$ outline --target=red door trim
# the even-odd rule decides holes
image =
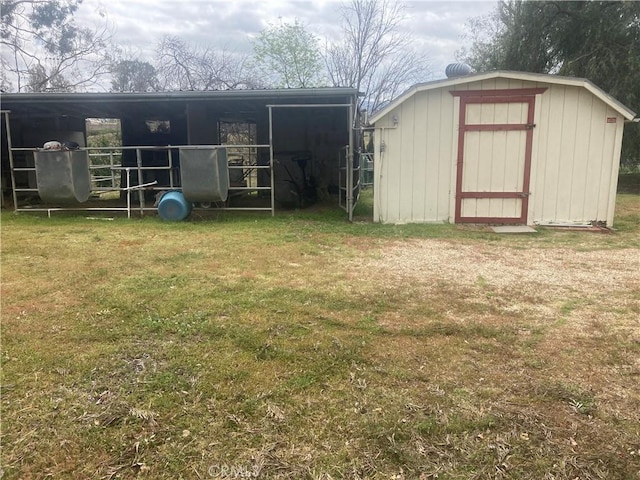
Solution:
[[[504,97],[523,96],[530,96],[544,93],[548,88],[542,87],[540,88],[505,89],[483,90],[451,90],[449,93],[454,96],[463,97],[483,97],[488,96],[504,98]]]
[[[467,191],[459,193],[462,198],[526,198],[527,194],[520,192],[472,192]]]
[[[502,131],[525,130],[531,128],[529,125],[525,124],[470,124],[459,127],[465,131]]]
[[[466,98],[469,103],[504,103],[527,102],[531,95],[500,96],[495,96],[460,96],[460,98]]]
[[[521,223],[526,224],[528,211],[531,162],[535,106],[535,94],[541,93],[547,89],[515,89],[517,90],[504,90],[505,96],[496,101],[495,93],[504,91],[463,91],[449,92],[460,97],[459,127],[458,144],[455,210],[455,223]],[[471,192],[462,190],[462,182],[465,132],[470,131],[501,131],[522,130],[526,131],[524,173],[522,192]],[[528,103],[528,108],[526,124],[466,124],[466,117],[467,105],[480,103]],[[462,217],[462,202],[463,198],[521,198],[521,213],[519,217]],[[527,96],[522,95],[523,90],[530,92]],[[490,95],[484,95],[480,92],[490,92]]]

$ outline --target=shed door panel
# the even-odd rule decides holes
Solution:
[[[487,125],[496,124],[525,124],[527,121],[528,103],[517,102],[509,103],[467,103],[466,116],[466,125],[474,125],[483,124]]]
[[[528,204],[529,174],[531,158],[531,147],[535,96],[505,95],[498,97],[486,96],[466,97],[461,95],[459,144],[456,195],[456,222],[490,223],[526,223],[526,215]]]

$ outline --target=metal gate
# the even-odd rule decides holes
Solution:
[[[455,223],[489,223],[526,224],[530,189],[530,172],[534,129],[535,95],[545,92],[544,88],[524,89],[452,91],[452,95],[460,97],[459,129],[456,186]]]

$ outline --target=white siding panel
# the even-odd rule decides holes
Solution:
[[[475,173],[475,180],[469,179],[468,185],[463,184],[463,191],[489,191],[491,187],[491,174],[494,163],[500,164],[499,159],[494,158],[493,145],[493,132],[467,132],[465,137],[465,148],[466,146],[466,141],[475,137],[479,137],[478,150],[469,156],[465,156],[463,160],[463,181],[467,174],[467,168],[472,168]],[[475,201],[475,215],[485,217],[489,215],[489,209],[490,205],[488,201]]]
[[[522,88],[522,81],[518,80],[513,81],[513,80],[508,79],[504,78],[496,78],[495,81],[495,87],[493,88],[499,89],[518,88]]]
[[[394,115],[400,115],[400,108],[392,111],[386,119],[387,121],[381,122],[380,129],[375,131],[380,133],[380,148],[376,150],[377,160],[374,164],[374,168],[378,167],[380,170],[380,176],[374,179],[382,185],[380,198],[380,206],[381,220],[387,222],[399,222],[399,209],[401,182],[400,179],[400,163],[402,156],[402,145],[399,127],[394,127],[392,123],[392,119]]]
[[[403,135],[403,143],[413,136],[413,151],[402,150],[410,157],[412,165],[411,178],[413,185],[413,192],[408,189],[412,197],[410,207],[403,200],[400,207],[402,213],[397,221],[426,222],[449,221],[450,195],[450,169],[455,163],[451,149],[451,143],[456,136],[453,121],[454,99],[446,89],[421,93],[414,97],[412,135]],[[404,130],[407,126],[405,120],[400,127]],[[406,119],[408,109],[402,115]]]
[[[507,88],[531,88],[546,87],[547,85],[545,84],[541,85],[540,83],[533,81],[518,80],[514,79],[510,79],[509,82],[509,87]]]
[[[489,191],[499,191],[498,189],[504,188],[508,165],[507,140],[508,132],[504,131],[500,131],[496,132],[491,132],[493,137],[492,152],[493,159],[504,159],[501,161],[493,161],[491,167],[490,176]]]
[[[560,144],[558,200],[556,208],[556,218],[565,221],[570,219],[572,191],[572,179],[576,169],[575,160],[575,155],[577,132],[577,126],[576,119],[578,114],[579,96],[577,89],[564,88],[564,118],[560,118],[562,136]]]
[[[472,134],[479,134],[480,139],[479,148],[477,155],[477,181],[468,188],[463,188],[470,191],[491,191],[491,186],[493,182],[492,174],[495,169],[500,170],[504,170],[505,157],[497,155],[494,150],[495,132],[482,132],[467,132],[467,138]],[[465,156],[464,162],[465,164],[464,169],[466,170],[468,160],[473,160]]]
[[[526,124],[527,121],[528,109],[529,108],[527,103],[509,103],[504,105],[507,107],[507,117],[504,123],[513,124]]]
[[[588,173],[584,188],[587,202],[586,211],[590,214],[590,219],[602,220],[606,219],[606,207],[608,196],[608,187],[607,182],[603,182],[603,178],[607,177],[612,165],[611,162],[611,151],[605,151],[607,126],[606,122],[607,112],[607,108],[605,104],[598,99],[593,99],[590,120],[590,130],[588,140],[588,154],[587,167]]]
[[[502,208],[502,215],[506,217],[514,217],[519,218],[522,213],[522,199],[519,198],[515,199],[504,199],[501,206]]]
[[[616,197],[617,184],[618,180],[620,161],[623,133],[623,117],[619,114],[617,114],[610,108],[608,116],[613,117],[617,116],[617,120],[615,124],[611,123],[605,125],[611,126],[615,125],[615,129],[607,130],[607,136],[614,136],[613,147],[609,154],[608,158],[611,159],[611,167],[608,173],[610,175],[608,192],[609,192],[606,221],[608,226],[613,226]]]
[[[487,124],[522,124],[526,123],[527,117],[527,103],[484,103],[482,104],[472,103],[467,105],[466,110],[466,124],[470,125]]]
[[[510,114],[510,110],[512,110],[512,104],[504,103],[500,103],[496,104],[492,104],[494,112],[493,117],[493,123],[522,123],[517,120],[514,122],[509,122]]]
[[[561,175],[560,171],[561,161],[561,151],[560,147],[562,139],[562,117],[564,114],[564,93],[565,87],[549,89],[549,96],[545,95],[548,108],[548,112],[546,118],[541,119],[541,123],[546,126],[547,132],[546,141],[541,146],[540,152],[543,157],[544,167],[544,175],[541,182],[537,182],[538,194],[543,199],[542,221],[557,219],[557,207],[559,196],[559,188],[561,188]]]
[[[415,142],[419,140],[415,136],[415,128],[416,118],[415,111],[416,95],[403,104],[401,113],[399,117],[399,131],[401,134],[401,157],[396,160],[400,171],[400,186],[399,184],[400,197],[398,217],[401,222],[408,222],[412,220],[412,212],[414,196],[412,190],[413,182],[414,166],[417,162],[415,155]]]
[[[465,120],[467,124],[478,124],[482,123],[482,104],[471,104],[466,106],[466,120]]]
[[[623,118],[609,107],[606,108],[605,118],[602,119],[601,126],[603,133],[603,150],[601,159],[602,165],[602,170],[600,178],[600,187],[598,220],[606,221],[610,227],[613,223],[613,216],[615,201],[615,194],[617,187],[618,174],[622,132],[623,126]],[[607,118],[616,118],[616,123],[607,123]]]
[[[389,221],[394,222],[400,221],[400,210],[401,178],[402,148],[401,128],[394,129],[390,128],[385,131],[387,139],[385,150],[387,182],[389,186],[389,196],[386,203],[387,215]]]
[[[534,122],[535,126],[533,134],[529,194],[529,205],[527,215],[527,223],[533,223],[537,220],[536,215],[538,212],[542,213],[543,201],[543,196],[538,193],[541,191],[545,168],[544,162],[540,161],[545,156],[540,153],[546,144],[546,139],[548,135],[549,122],[541,120],[548,117],[549,104],[544,100],[548,96],[548,92],[536,95],[534,115]],[[527,85],[527,87],[546,87],[547,85]],[[541,189],[539,188],[539,180]]]
[[[520,217],[522,205],[522,199],[484,199],[466,198],[462,200],[461,215],[464,217],[492,217],[499,218]]]
[[[373,179],[373,218],[374,222],[382,222],[384,218],[382,206],[382,197],[386,197],[388,194],[388,187],[382,182],[380,148],[382,133],[382,129],[377,128],[374,130],[373,141],[374,146]]]
[[[504,161],[505,169],[505,174],[502,187],[502,191],[513,192],[522,191],[524,178],[524,168],[526,148],[526,131],[509,131],[506,137],[506,153]]]
[[[535,222],[584,222],[606,219],[606,207],[610,193],[609,183],[614,147],[616,125],[606,123],[607,116],[618,115],[599,99],[586,90],[578,87],[555,85],[550,85],[548,91],[540,97],[540,101],[537,105],[537,126],[534,132],[534,149],[532,157],[532,208],[529,220]],[[611,127],[608,133],[607,126]]]
[[[459,99],[453,96],[446,90],[441,90],[441,130],[442,132],[439,177],[438,175],[440,188],[438,195],[438,218],[452,222],[455,217],[455,190],[457,158],[458,130],[459,104]]]
[[[536,104],[536,108],[539,112],[539,119],[534,134],[534,142],[538,144],[537,154],[532,156],[531,194],[534,205],[533,211],[529,218],[529,222],[542,222],[555,218],[557,199],[558,195],[560,152],[558,147],[561,139],[560,120],[563,110],[563,87],[558,88],[554,86],[540,96],[540,102]]]
[[[427,154],[428,130],[429,118],[431,114],[427,108],[427,95],[418,94],[414,96],[415,100],[414,115],[414,127],[413,136],[414,140],[413,159],[413,165],[412,186],[411,190],[412,196],[411,215],[410,220],[413,222],[419,222],[425,220],[425,200],[427,193],[427,181],[429,172],[429,168]]]
[[[463,191],[472,191],[476,190],[479,182],[479,169],[481,142],[481,132],[466,132],[464,141],[463,162],[462,187]]]
[[[577,113],[575,118],[565,117],[564,121],[568,123],[575,122],[575,135],[573,139],[567,139],[571,144],[569,148],[573,148],[573,168],[571,176],[568,180],[567,184],[570,188],[570,205],[567,220],[587,221],[589,218],[586,214],[586,207],[585,203],[588,201],[585,189],[587,177],[587,173],[589,149],[589,139],[591,123],[590,120],[592,107],[593,95],[589,92],[580,88],[577,92]]]
[[[439,214],[441,197],[441,193],[443,189],[448,192],[448,181],[442,184],[440,174],[443,167],[443,158],[448,155],[448,144],[446,140],[447,134],[451,129],[451,125],[443,125],[441,120],[443,107],[442,102],[443,90],[439,89],[424,96],[427,121],[426,127],[425,162],[426,167],[424,203],[423,207],[424,215],[421,221],[439,221],[446,220],[446,215],[444,218]],[[448,211],[448,198],[444,198],[447,205],[444,211]]]
[[[449,220],[450,201],[450,183],[451,167],[455,168],[455,159],[451,150],[452,144],[457,137],[454,124],[454,97],[449,94],[448,90],[438,90],[431,92],[423,92],[413,97],[376,123],[376,144],[375,181],[381,186],[374,190],[374,217],[379,221],[394,223],[445,221]],[[394,115],[398,115],[398,126],[394,129],[392,119]],[[380,143],[384,143],[386,147],[384,152],[380,152]]]
[[[480,124],[489,124],[498,123],[496,120],[496,104],[481,104]],[[468,109],[474,106],[476,106],[473,104],[467,106]]]
[[[497,89],[496,85],[497,79],[493,78],[495,79],[491,79],[485,80],[481,82],[476,82],[472,84],[470,84],[469,89],[470,90],[484,90]]]

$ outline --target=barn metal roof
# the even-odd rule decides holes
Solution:
[[[87,101],[103,101],[107,100],[124,101],[137,101],[160,100],[179,101],[188,100],[211,99],[256,98],[272,99],[280,97],[285,98],[298,97],[302,98],[307,97],[317,97],[341,95],[353,95],[357,93],[357,89],[342,87],[325,87],[321,88],[260,89],[215,90],[201,91],[144,92],[127,93],[107,92],[88,92],[54,93],[48,92],[26,93],[2,93],[3,101],[31,101],[54,102],[63,100],[72,101],[82,100]]]
[[[116,116],[130,112],[148,111],[153,112],[161,112],[165,109],[173,110],[181,105],[206,102],[232,106],[234,108],[242,108],[247,105],[253,106],[282,103],[333,103],[339,100],[344,104],[346,98],[352,99],[357,98],[358,91],[352,88],[334,87],[324,88],[236,90],[156,92],[144,93],[109,93],[105,92],[95,93],[2,93],[2,110],[8,110],[17,113],[75,115],[86,115],[100,117]]]
[[[378,121],[406,100],[418,92],[497,78],[503,78],[572,86],[583,87],[619,113],[628,121],[633,121],[637,114],[587,79],[546,74],[498,70],[490,72],[472,74],[460,77],[443,79],[414,85],[386,106],[371,116],[368,121],[372,124]]]

